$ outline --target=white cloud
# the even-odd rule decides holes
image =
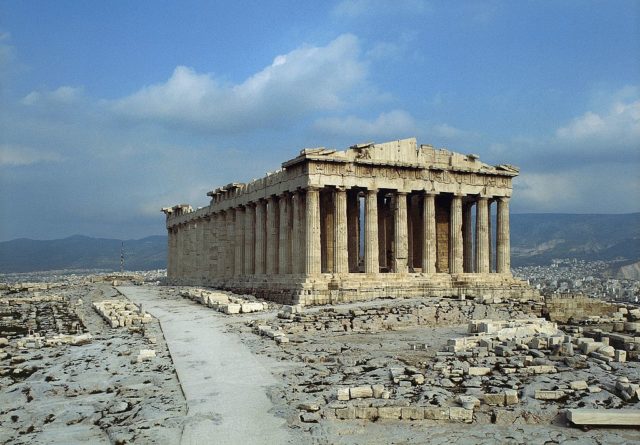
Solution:
[[[59,104],[70,104],[76,102],[82,98],[83,88],[81,87],[62,86],[52,91],[33,91],[28,94],[22,99],[21,103],[27,106],[45,103],[52,104],[50,103]]]
[[[640,100],[628,101],[616,100],[605,112],[597,112],[589,111],[577,118],[567,125],[560,128],[556,131],[556,136],[559,141],[573,143],[592,142],[612,144],[616,145],[623,144],[640,144]]]
[[[284,55],[276,56],[272,64],[239,84],[223,85],[209,74],[200,74],[189,68],[178,66],[167,82],[146,87],[137,92],[114,103],[113,108],[116,112],[129,117],[203,129],[211,131],[230,131],[257,128],[299,117],[315,111],[340,109],[346,105],[354,93],[364,84],[367,73],[366,63],[361,58],[358,40],[354,35],[344,34],[323,47],[304,46]]]
[[[0,146],[0,166],[16,166],[27,165],[44,162],[53,162],[61,160],[61,156],[57,153],[35,150],[30,148],[19,146],[11,146],[4,144]]]
[[[396,139],[415,136],[420,137],[426,137],[428,142],[433,142],[434,139],[445,141],[460,140],[469,134],[446,123],[439,123],[435,124],[417,119],[405,110],[397,109],[387,112],[382,112],[376,118],[366,119],[352,115],[340,117],[336,116],[317,119],[313,125],[314,129],[321,133],[332,136],[341,136],[353,138],[385,138]]]
[[[549,171],[537,172],[523,171],[514,183],[514,199],[515,211],[538,212],[594,213],[619,213],[636,212],[640,210],[640,205],[636,197],[640,195],[640,176],[637,172],[638,167],[635,163],[622,165],[608,164],[577,165],[561,172]]]

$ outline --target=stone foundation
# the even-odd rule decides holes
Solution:
[[[190,279],[171,280],[169,284],[208,286],[231,291],[240,294],[249,294],[279,303],[292,305],[301,304],[306,306],[371,300],[381,298],[439,297],[482,298],[487,295],[516,301],[541,300],[539,293],[524,282],[505,274],[493,274],[488,276],[483,274],[389,274],[320,274],[313,278],[302,276],[281,277],[277,276],[266,276],[236,277],[232,279],[211,281]]]

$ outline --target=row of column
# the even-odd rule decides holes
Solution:
[[[169,253],[168,274],[175,277],[229,278],[234,276],[253,275],[297,274],[316,275],[321,273],[321,234],[320,189],[309,188],[304,191],[288,193],[213,214],[208,217],[184,224],[177,235],[175,227],[169,230]],[[464,203],[462,195],[454,195],[451,200],[449,220],[448,262],[450,274],[467,272],[487,273],[491,271],[491,237],[490,198],[477,196],[474,202]],[[333,221],[331,238],[332,272],[341,274],[357,270],[359,254],[359,206],[347,206],[347,192],[343,187],[333,190]],[[407,193],[397,191],[393,201],[393,257],[391,266],[394,272],[403,273],[409,271],[409,221],[407,213]],[[366,189],[364,193],[364,273],[379,273],[378,189]],[[422,272],[437,273],[436,194],[427,192],[423,194],[422,217]],[[497,199],[496,262],[496,273],[510,273],[509,199],[501,196]],[[475,240],[473,236],[472,206],[476,203]]]

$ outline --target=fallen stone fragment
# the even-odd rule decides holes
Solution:
[[[371,386],[358,386],[360,387],[355,387],[349,388],[349,395],[351,399],[362,398],[369,398],[373,397],[373,391]]]
[[[515,390],[505,390],[505,401],[506,405],[514,405],[519,403],[518,392]]]
[[[473,419],[473,410],[463,408],[459,407],[449,407],[449,420],[456,422],[472,423]]]
[[[574,381],[570,382],[570,388],[577,391],[585,390],[589,387],[588,386],[585,380],[580,380],[578,381]]]
[[[620,426],[632,426],[636,427],[640,426],[640,409],[592,409],[582,408],[580,409],[569,409],[567,413],[567,419],[576,425],[597,425]]]
[[[482,397],[485,404],[492,406],[503,406],[505,403],[505,397],[504,393],[499,393],[501,394],[484,394]]]
[[[534,395],[535,399],[542,400],[559,400],[567,396],[563,391],[555,390],[536,390]]]

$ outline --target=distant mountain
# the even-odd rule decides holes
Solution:
[[[512,265],[547,264],[554,258],[574,258],[588,260],[607,260],[622,259],[635,261],[640,260],[640,212],[629,214],[512,214],[510,219],[511,225],[511,239]]]
[[[116,271],[120,269],[120,260],[122,240],[112,239],[93,238],[77,235],[66,238],[54,240],[34,240],[23,238],[4,242],[0,242],[0,273],[23,272],[69,269],[103,269]],[[166,260],[167,238],[163,236],[151,236],[137,240],[124,240],[125,269],[130,270],[145,270],[166,268]]]
[[[589,260],[604,260],[625,259],[625,265],[640,260],[640,213],[612,215],[558,214],[512,214],[510,218],[511,228],[512,265],[548,264],[554,258],[575,258]],[[74,236],[64,239],[41,241],[22,238],[0,243],[0,273],[42,271],[68,269],[96,269],[119,270],[121,240],[92,238],[81,236]],[[126,270],[148,270],[166,267],[167,236],[152,236],[142,239],[124,241]],[[632,273],[630,268],[624,272]]]

